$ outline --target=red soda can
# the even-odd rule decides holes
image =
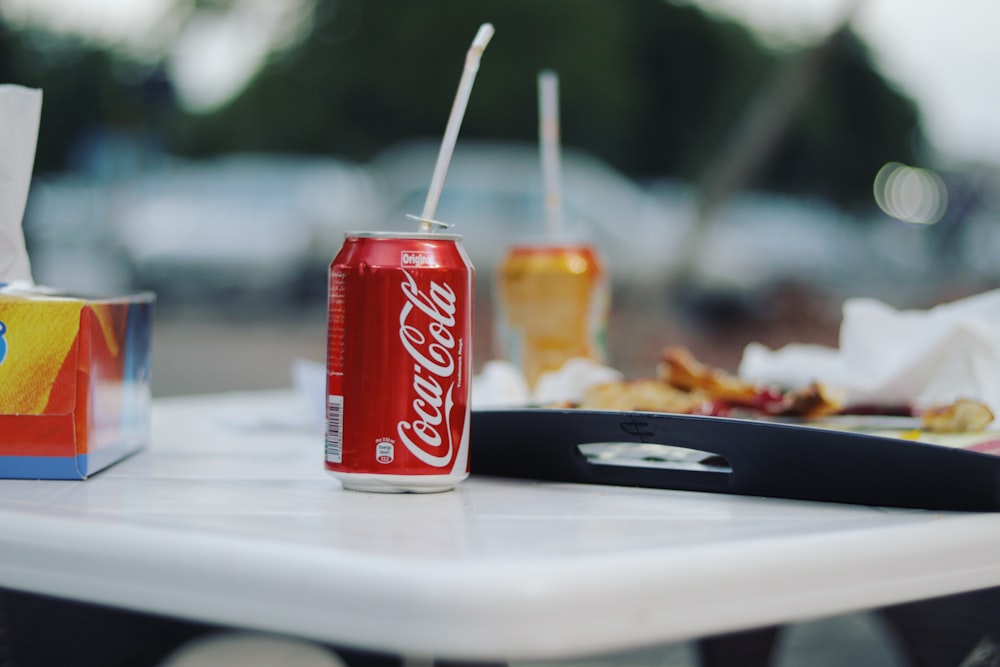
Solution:
[[[458,235],[430,233],[349,232],[329,271],[328,311],[326,469],[348,489],[382,492],[431,492],[449,490],[468,476],[471,384],[473,294],[474,270]]]

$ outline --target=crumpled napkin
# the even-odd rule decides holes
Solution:
[[[522,372],[515,366],[504,360],[491,360],[485,363],[480,373],[472,379],[472,405],[473,409],[509,407],[523,407],[529,405],[543,405],[566,401],[573,402],[581,400],[585,391],[594,385],[622,379],[622,374],[617,370],[585,358],[574,358],[567,361],[560,369],[543,373],[539,378],[535,388],[531,390]]]
[[[875,299],[857,298],[845,301],[838,349],[808,344],[790,344],[778,350],[771,350],[758,343],[752,343],[745,348],[738,372],[746,381],[770,383],[794,388],[818,381],[838,391],[844,391],[847,404],[912,404],[919,408],[951,402],[960,398],[975,399],[988,405],[995,415],[1000,415],[1000,290],[994,290],[924,310],[897,310]]]
[[[28,195],[34,161],[40,118],[42,99],[42,91],[3,83],[0,87],[0,283],[32,283],[32,276],[22,226],[22,220]]]

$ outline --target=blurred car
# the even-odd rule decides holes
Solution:
[[[869,277],[875,269],[867,238],[858,224],[833,206],[817,201],[757,192],[738,194],[709,220],[700,244],[691,248],[689,252],[697,252],[695,275],[704,282],[738,287],[744,290],[765,289],[778,283],[793,282],[834,287]],[[693,222],[696,212],[692,209],[689,220]]]
[[[547,241],[547,234],[539,150],[531,143],[459,141],[450,163],[434,219],[454,225],[453,232],[463,235],[464,244],[481,280],[489,281],[510,244]],[[670,271],[670,243],[681,221],[672,217],[672,211],[659,205],[643,188],[590,154],[566,148],[562,153],[563,240],[588,242],[600,250],[615,283],[660,282]],[[434,141],[412,141],[393,146],[377,156],[372,165],[383,194],[382,206],[365,229],[404,231],[416,230],[418,224],[405,215],[421,215],[440,146]]]
[[[674,283],[708,285],[713,291],[750,292],[786,282],[833,285],[865,279],[878,269],[858,224],[841,211],[823,202],[757,192],[740,193],[718,209],[702,230],[697,230],[698,188],[688,183],[669,179],[641,185],[584,151],[563,149],[562,189],[566,238],[586,241],[597,246],[607,263],[614,283],[625,288],[649,287],[657,291]],[[510,244],[546,240],[546,232],[540,161],[536,144],[460,141],[450,164],[435,218],[455,225],[454,231],[460,234],[481,279],[489,280]],[[439,148],[437,142],[407,142],[381,153],[373,163],[373,172],[380,178],[385,200],[379,216],[369,228],[414,229],[417,223],[404,216],[421,213]]]
[[[114,208],[114,189],[110,183],[75,174],[38,176],[33,181],[24,216],[23,227],[34,280],[38,284],[91,296],[113,295],[128,291],[132,287],[127,258],[116,237],[111,224]]]
[[[858,222],[834,207],[823,202],[761,192],[741,192],[720,207],[696,229],[698,202],[696,196],[686,199],[687,212],[684,239],[678,246],[687,257],[686,269],[672,277],[667,296],[680,313],[698,326],[733,331],[750,323],[778,317],[792,309],[807,317],[796,304],[803,299],[857,295],[882,281],[876,277],[883,271],[870,248],[869,239]]]
[[[367,217],[373,193],[366,171],[355,165],[327,158],[236,154],[206,161],[177,163],[138,177],[123,198],[116,229],[138,286],[152,289],[165,298],[202,299],[234,294],[257,299],[294,298],[302,288],[303,280],[318,280],[325,290],[324,274],[346,227],[356,226],[355,219]]]

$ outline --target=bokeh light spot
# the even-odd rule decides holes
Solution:
[[[889,162],[881,168],[874,179],[873,192],[877,204],[882,211],[893,218],[909,223],[929,225],[938,222],[943,216],[947,208],[948,196],[946,185],[938,175],[926,169],[908,166],[898,162]]]

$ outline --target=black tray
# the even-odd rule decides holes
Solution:
[[[473,474],[567,482],[646,487],[935,510],[1000,511],[1000,456],[869,434],[755,420],[659,413],[540,409],[531,408],[511,410],[478,410],[472,412],[470,461]],[[640,462],[598,461],[583,454],[578,446],[590,443],[612,443],[602,449],[634,446],[620,443],[653,443],[707,452],[709,456],[696,465],[644,465]]]

